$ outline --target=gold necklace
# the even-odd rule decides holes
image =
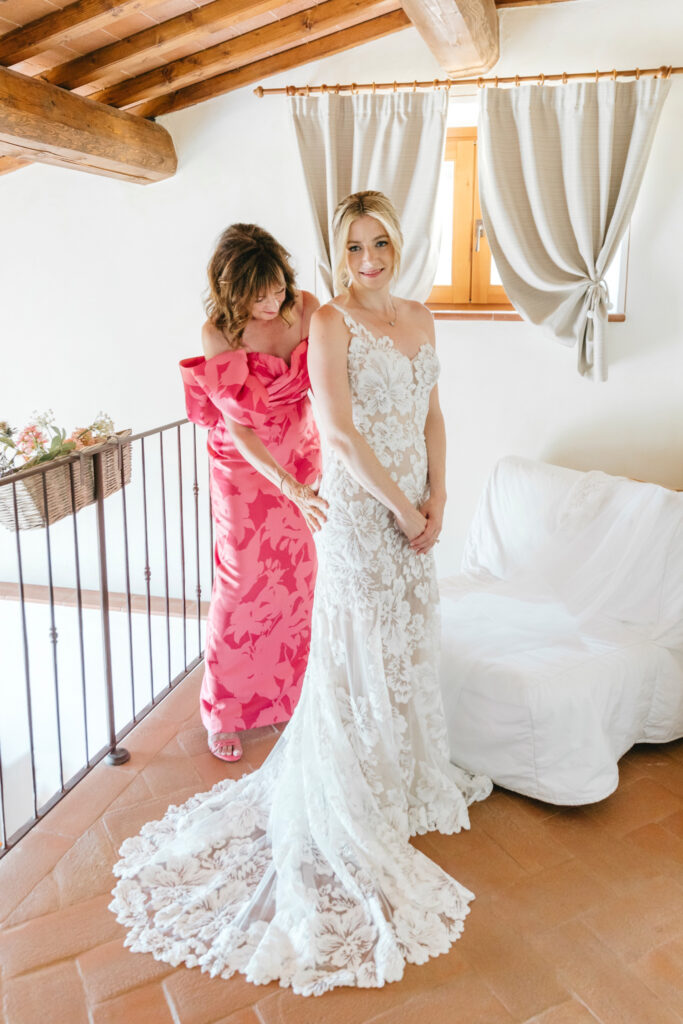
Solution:
[[[395,326],[397,318],[397,310],[393,301],[390,297],[389,301],[393,310],[393,319],[387,320],[382,316],[372,310],[367,309],[367,307],[363,307],[362,304],[358,303],[359,306],[367,311],[371,312],[389,326]]]

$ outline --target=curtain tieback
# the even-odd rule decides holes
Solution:
[[[593,320],[602,312],[606,316],[610,300],[609,290],[605,279],[597,281],[592,281],[586,293],[588,300],[588,306],[587,317]]]
[[[604,278],[597,281],[591,281],[586,293],[588,308],[586,315],[591,322],[591,330],[586,332],[580,351],[580,368],[583,373],[587,372],[594,380],[603,381],[607,380],[604,346],[604,325],[607,319],[607,311],[609,303],[609,290]]]

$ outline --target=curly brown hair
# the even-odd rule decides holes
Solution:
[[[205,303],[206,316],[215,326],[222,328],[228,342],[234,348],[240,347],[242,335],[251,314],[251,309],[258,296],[274,287],[285,286],[285,298],[278,313],[288,326],[293,322],[292,312],[297,296],[294,273],[289,261],[291,256],[269,233],[257,225],[236,223],[228,227],[220,237],[208,266],[209,290]]]

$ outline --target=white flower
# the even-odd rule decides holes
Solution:
[[[238,838],[250,836],[258,826],[259,822],[259,815],[256,807],[242,802],[235,802],[230,805],[230,816],[229,821],[231,834]]]
[[[321,959],[330,963],[333,967],[342,968],[358,969],[365,959],[375,940],[377,933],[375,927],[368,922],[359,907],[341,914],[329,914],[325,916],[316,931],[317,946]]]
[[[361,409],[365,417],[371,417],[379,413],[389,414],[395,410],[404,413],[411,409],[412,403],[413,380],[410,363],[403,359],[389,358],[381,351],[376,350],[368,352],[360,370],[352,382]]]
[[[445,775],[436,768],[421,761],[418,767],[419,773],[416,782],[415,791],[422,804],[431,805],[438,803],[440,799],[446,795],[451,787],[449,781]]]
[[[431,956],[446,952],[450,945],[447,929],[436,913],[428,912],[426,913],[409,904],[398,909],[393,918],[393,923],[399,948],[410,963],[422,964]]]

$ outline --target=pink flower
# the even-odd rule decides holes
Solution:
[[[26,458],[43,451],[48,442],[47,436],[34,424],[28,424],[18,435],[16,441],[16,447]]]
[[[93,436],[92,431],[88,428],[77,428],[72,433],[68,439],[74,442],[77,450],[99,443],[99,439]]]

